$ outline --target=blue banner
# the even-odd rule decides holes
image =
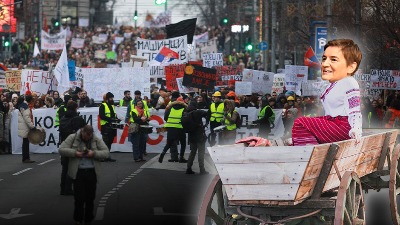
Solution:
[[[70,81],[74,81],[76,80],[75,73],[75,61],[73,60],[68,60],[68,65],[69,75],[69,79]]]

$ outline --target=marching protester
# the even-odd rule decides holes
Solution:
[[[55,108],[56,106],[57,108],[61,106],[63,104],[63,100],[60,96],[59,92],[57,91],[53,91],[53,96]]]
[[[96,194],[97,183],[100,172],[100,161],[110,157],[108,148],[104,142],[94,134],[93,126],[85,125],[75,135],[71,135],[60,145],[59,152],[61,156],[69,158],[68,175],[73,179],[74,199],[74,207],[73,218],[76,224],[90,224],[94,218],[94,202]]]
[[[259,131],[258,135],[264,138],[268,138],[268,136],[271,132],[271,129],[274,125],[275,118],[275,114],[271,107],[269,105],[269,100],[265,97],[260,98],[261,104],[261,109],[259,113],[258,118],[257,120],[253,121],[253,124],[259,124]]]
[[[362,54],[357,44],[349,39],[337,39],[327,42],[324,48],[324,53],[322,57],[322,68],[321,66],[322,79],[330,82],[330,85],[326,88],[321,97],[322,102],[325,112],[325,116],[319,117],[300,117],[295,120],[292,131],[292,140],[294,146],[308,145],[309,144],[314,145],[324,143],[335,142],[354,138],[359,143],[362,132],[362,117],[360,107],[360,92],[359,85],[353,76],[360,64],[362,58]]]
[[[220,135],[219,142],[220,145],[227,144],[234,144],[236,137],[236,131],[237,127],[236,122],[239,118],[238,119],[239,114],[238,113],[235,109],[235,101],[230,99],[225,99],[223,103],[224,105],[224,110],[222,124],[226,125],[226,129],[222,131],[221,131]]]
[[[18,116],[18,136],[19,136],[23,139],[22,146],[22,162],[25,163],[32,163],[36,162],[30,159],[29,148],[29,144],[28,135],[29,131],[36,128],[33,123],[33,119],[32,110],[28,107],[29,103],[31,103],[33,99],[31,94],[30,96],[29,94],[24,97],[22,97],[22,96],[18,98],[17,104]]]
[[[197,110],[195,107],[189,106],[188,110],[191,115],[192,125],[190,130],[188,133],[188,137],[190,145],[190,152],[187,164],[186,174],[192,174],[196,173],[192,169],[193,164],[197,151],[198,153],[198,159],[200,174],[209,174],[206,170],[204,165],[205,145],[207,138],[205,132],[205,127],[203,124],[203,118],[206,119],[208,118],[208,113],[203,110]]]
[[[80,108],[85,107],[95,107],[94,101],[93,99],[88,97],[86,91],[82,89],[82,90],[78,93],[79,99],[78,98],[79,106]]]
[[[117,118],[117,117],[114,105],[114,96],[111,92],[107,92],[105,96],[105,102],[102,103],[99,108],[99,113],[101,129],[102,138],[109,150],[110,151],[111,150],[111,146],[116,135],[117,135],[117,131],[116,128],[112,127],[112,123],[119,123],[121,120]],[[111,154],[105,161],[111,162],[115,162],[116,160],[111,158]]]
[[[130,103],[132,99],[131,96],[131,92],[129,90],[125,90],[124,93],[124,97],[120,100],[119,105],[120,106],[129,106]]]
[[[135,162],[139,162],[146,161],[144,158],[144,154],[146,151],[146,144],[148,137],[148,129],[145,128],[140,125],[149,125],[148,121],[149,121],[150,116],[149,111],[145,110],[144,105],[142,100],[138,100],[134,106],[131,110],[130,123],[136,123],[139,127],[137,131],[138,132],[130,133],[130,141],[132,142],[132,146],[133,156]]]
[[[55,122],[55,126],[58,127],[60,122],[60,118],[62,118],[65,114],[66,110],[67,111],[66,107],[68,102],[71,98],[71,95],[65,95],[64,98],[64,102],[58,107],[56,111]]]
[[[66,107],[67,111],[63,117],[60,121],[60,143],[66,140],[68,136],[75,133],[86,124],[85,120],[81,117],[79,115],[77,111],[79,105],[75,101],[69,100]],[[73,193],[72,186],[72,182],[71,178],[67,174],[68,170],[69,158],[67,157],[61,156],[62,173],[61,171],[60,195],[72,195]]]
[[[213,146],[216,144],[216,134],[213,129],[219,126],[220,126],[224,115],[224,104],[221,99],[221,92],[217,91],[212,95],[213,99],[213,102],[212,102],[208,111],[208,115],[210,127],[211,136],[210,145]]]
[[[164,120],[167,122],[163,125],[167,130],[167,137],[166,144],[162,152],[159,157],[159,161],[161,164],[166,153],[170,148],[171,155],[171,159],[167,160],[170,162],[179,162],[185,156],[181,154],[179,159],[178,156],[178,151],[177,147],[179,140],[182,135],[183,131],[182,121],[181,120],[184,112],[187,107],[182,98],[178,98],[177,100],[168,105],[165,111],[164,116]]]

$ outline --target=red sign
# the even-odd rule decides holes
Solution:
[[[1,32],[10,33],[8,32],[15,33],[16,31],[16,18],[14,18],[14,10],[15,6],[14,4],[14,0],[4,0],[1,2],[2,8],[2,9],[0,12],[0,32]],[[7,28],[8,26],[8,30]]]

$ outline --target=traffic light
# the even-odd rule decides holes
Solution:
[[[137,21],[138,17],[137,10],[135,10],[133,19],[136,21]]]
[[[222,24],[227,24],[228,22],[228,18],[223,18],[222,22],[224,23]]]
[[[10,46],[10,42],[8,38],[4,40],[3,46],[5,47],[9,47]]]
[[[155,4],[158,5],[166,4],[167,2],[167,0],[155,0]]]
[[[55,27],[59,27],[60,25],[60,23],[58,19],[53,18],[52,17],[51,22],[54,28]]]
[[[253,49],[253,45],[251,44],[247,44],[245,48],[247,51],[252,51]]]

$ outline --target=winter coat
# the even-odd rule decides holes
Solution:
[[[65,141],[61,143],[59,150],[60,155],[65,157],[69,157],[68,171],[68,175],[73,179],[75,179],[79,166],[80,158],[75,157],[75,154],[82,142],[80,129],[76,134],[72,134],[68,136],[68,137]],[[108,148],[102,139],[101,139],[94,134],[91,140],[91,148],[94,152],[93,162],[96,174],[98,180],[100,171],[100,161],[109,157],[109,152]]]
[[[19,108],[18,119],[18,136],[20,136],[22,138],[27,138],[28,136],[29,131],[35,127],[32,121],[32,111],[28,108],[28,104],[25,102],[24,102],[17,108]]]

